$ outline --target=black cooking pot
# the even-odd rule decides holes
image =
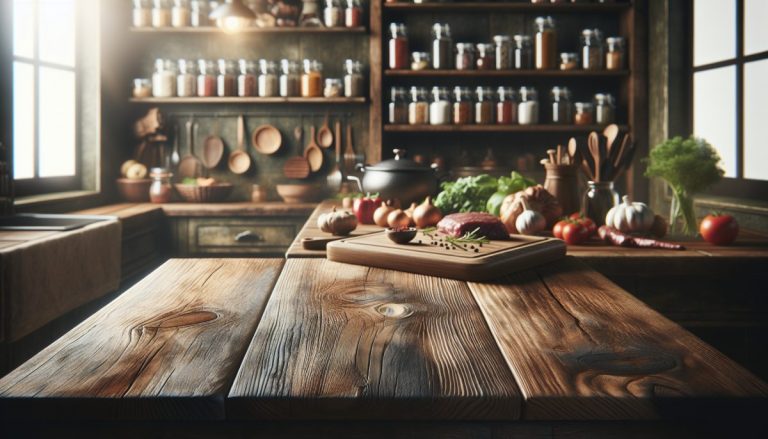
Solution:
[[[385,160],[375,165],[369,166],[358,165],[358,169],[363,172],[362,185],[362,191],[372,193],[379,193],[384,200],[396,198],[400,200],[404,209],[413,202],[421,202],[427,196],[434,196],[438,190],[438,179],[434,169],[417,163],[412,160],[405,158],[405,149],[394,149],[395,159]]]

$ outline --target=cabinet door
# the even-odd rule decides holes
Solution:
[[[220,254],[281,254],[289,247],[297,233],[300,225],[300,219],[292,218],[273,218],[265,219],[243,218],[192,218],[188,220],[187,235],[188,253],[192,255]]]

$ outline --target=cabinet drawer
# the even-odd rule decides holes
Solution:
[[[218,219],[190,220],[189,227],[189,250],[193,253],[258,253],[277,252],[281,251],[289,246],[297,233],[297,224],[266,220],[236,219]]]

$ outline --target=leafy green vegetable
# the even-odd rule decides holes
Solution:
[[[442,184],[443,191],[436,197],[435,204],[445,214],[460,212],[489,212],[497,216],[503,197],[537,183],[513,171],[509,177],[502,177],[496,179],[486,174],[482,174],[477,176],[460,178],[454,182],[447,182]]]

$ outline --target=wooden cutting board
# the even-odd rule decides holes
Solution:
[[[480,247],[449,249],[431,243],[436,240],[419,232],[412,242],[405,244],[397,244],[389,240],[384,231],[362,236],[342,239],[327,244],[327,259],[334,261],[383,268],[468,281],[481,281],[497,278],[506,274],[550,262],[564,257],[566,253],[565,243],[561,240],[551,238],[517,235],[512,235],[510,241],[492,241]]]

